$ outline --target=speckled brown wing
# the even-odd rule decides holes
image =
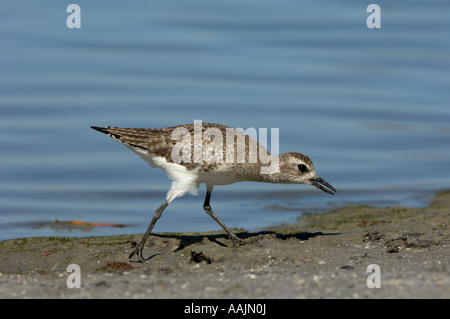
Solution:
[[[190,169],[198,168],[202,171],[214,168],[218,163],[214,163],[203,161],[200,163],[195,160],[195,140],[194,136],[195,128],[194,124],[186,124],[172,127],[155,129],[137,128],[98,127],[91,127],[94,129],[106,134],[115,139],[127,145],[144,150],[150,154],[158,156],[165,157],[168,162],[173,162],[172,157],[172,148],[183,138],[180,134],[177,140],[173,134],[176,129],[180,129],[180,132],[189,132],[191,143],[191,156],[189,161],[185,162],[176,162]],[[219,129],[222,135],[223,157],[221,162],[224,163],[227,161],[227,152],[231,151],[226,149],[227,145],[226,136],[228,127],[223,125],[211,123],[201,123],[201,127],[202,131],[201,136],[204,148],[210,141],[204,139],[205,131],[210,128]],[[255,143],[256,147],[254,151],[261,147],[257,142],[247,135],[244,140],[245,148],[245,158],[243,161],[249,163],[249,141],[251,140]],[[238,151],[236,141],[232,150],[236,163]],[[244,134],[236,131],[236,134]]]
[[[142,149],[153,155],[170,158],[170,154],[173,146],[175,145],[177,141],[171,139],[171,133],[173,128],[152,129],[138,128],[128,128],[106,127],[93,127],[92,128],[108,135],[114,139],[131,146]]]

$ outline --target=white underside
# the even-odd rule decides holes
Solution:
[[[175,163],[168,163],[164,157],[154,156],[138,148],[128,146],[132,151],[138,154],[141,158],[149,163],[151,167],[163,169],[169,177],[173,180],[171,188],[167,194],[166,200],[170,203],[172,201],[176,198],[184,195],[189,192],[194,195],[197,195],[197,190],[200,184],[205,183],[211,190],[214,185],[225,185],[240,181],[234,177],[236,176],[231,175],[224,165],[222,167],[211,172],[199,172],[197,169],[191,170],[186,169],[186,167]]]

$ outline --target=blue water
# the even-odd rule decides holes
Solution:
[[[366,4],[356,1],[248,1],[175,0],[167,1],[73,1],[81,7],[81,29],[69,29],[66,25],[68,2],[2,0],[0,9],[0,239],[47,235],[86,236],[144,232],[154,211],[162,202],[171,183],[163,172],[152,168],[123,146],[106,136],[90,129],[89,125],[129,127],[162,127],[190,123],[197,119],[207,122],[216,122],[233,127],[280,128],[280,152],[295,151],[305,153],[314,160],[317,173],[338,189],[337,196],[330,196],[310,186],[242,183],[216,188],[210,205],[228,226],[256,230],[275,224],[294,221],[303,213],[319,213],[350,203],[384,206],[391,205],[424,206],[435,192],[450,187],[450,1],[377,1],[381,8],[381,30],[366,27]],[[203,231],[221,229],[202,209],[204,189],[200,189],[198,197],[187,196],[176,200],[168,207],[155,227],[155,232]],[[57,220],[75,220],[131,224],[125,228],[97,227],[88,232],[80,230],[57,230],[47,227],[33,227],[30,223]]]

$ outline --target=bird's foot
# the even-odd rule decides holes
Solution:
[[[243,240],[233,233],[231,235],[230,233],[230,238],[232,242],[234,248],[235,247],[240,246],[244,244]]]
[[[129,258],[130,260],[136,253],[139,259],[142,263],[145,263],[145,259],[143,255],[144,242],[143,244],[142,242],[138,244],[134,243],[135,245],[135,246],[132,252],[130,253]]]

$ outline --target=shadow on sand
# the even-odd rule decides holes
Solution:
[[[227,239],[229,238],[227,234],[195,235],[187,235],[157,234],[151,234],[151,236],[162,238],[176,239],[180,241],[179,246],[172,252],[176,252],[186,248],[192,245],[201,242],[205,238],[206,238],[220,246],[225,247],[232,247],[233,244],[227,245],[217,239]],[[302,232],[287,234],[282,234],[272,231],[261,231],[259,232],[244,232],[236,233],[237,236],[242,240],[239,245],[245,245],[244,240],[263,235],[271,235],[280,240],[287,240],[293,238],[301,241],[305,241],[315,237],[322,236],[330,236],[339,235],[339,233],[307,232]],[[145,261],[151,260],[152,258],[162,254],[163,253],[159,253],[149,256]],[[132,245],[133,246],[137,243],[133,242]]]

